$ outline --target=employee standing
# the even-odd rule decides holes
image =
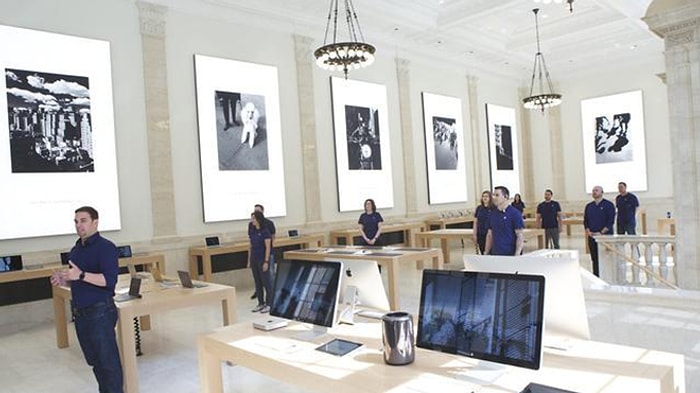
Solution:
[[[379,212],[376,211],[376,205],[373,199],[367,199],[364,203],[364,211],[360,216],[358,221],[360,234],[362,239],[362,245],[381,245],[380,237],[381,233],[381,227],[384,220]]]
[[[537,227],[543,229],[545,233],[545,244],[548,249],[550,246],[550,242],[553,249],[559,249],[559,235],[562,229],[561,214],[561,209],[560,204],[552,199],[553,195],[552,190],[548,189],[544,191],[544,201],[537,205],[536,217]]]
[[[585,208],[584,215],[584,226],[589,248],[591,255],[592,266],[594,275],[600,277],[598,247],[595,237],[601,235],[609,235],[613,234],[613,228],[615,217],[615,207],[612,202],[603,197],[604,192],[602,186],[595,186],[592,190],[592,195],[593,201],[588,203]]]
[[[70,252],[69,263],[70,268],[52,273],[50,281],[55,286],[70,284],[72,299],[71,303],[75,324],[76,334],[87,363],[91,366],[99,386],[99,392],[118,393],[123,392],[123,375],[115,333],[115,327],[119,316],[113,298],[118,275],[118,254],[116,246],[110,241],[102,237],[98,231],[99,216],[97,210],[87,205],[75,210],[74,224],[79,238]]]
[[[487,190],[482,192],[481,201],[479,205],[476,208],[474,216],[473,233],[473,239],[478,248],[477,248],[480,254],[484,254],[485,250],[487,233],[488,231],[488,222],[491,212],[494,208],[492,200],[492,195],[490,191]]]
[[[636,235],[636,212],[639,205],[638,198],[633,194],[627,191],[627,186],[625,182],[618,182],[618,189],[619,193],[616,197],[615,202],[617,209],[617,234],[623,235],[621,234]]]
[[[264,216],[262,212],[258,211],[254,211],[252,215],[253,230],[249,232],[250,246],[250,250],[248,254],[248,266],[252,269],[255,286],[255,291],[258,304],[252,311],[264,313],[268,312],[271,304],[271,297],[272,287],[270,269],[271,241],[271,236],[268,230],[264,225]]]
[[[270,254],[270,272],[272,278],[274,276],[275,268],[274,241],[275,240],[276,228],[274,222],[266,217],[264,217],[263,227],[267,229],[270,234],[271,243],[270,246],[271,247]],[[255,228],[253,222],[253,218],[251,214],[251,220],[248,225],[248,234],[250,238],[251,233]],[[258,211],[264,214],[264,206],[260,204],[254,204],[254,211]],[[250,298],[255,299],[257,295],[254,291]]]
[[[489,219],[489,226],[486,239],[485,253],[491,255],[516,256],[522,254],[523,244],[523,236],[524,222],[521,212],[509,204],[509,190],[503,186],[499,186],[494,188],[492,196],[495,207],[491,213]]]

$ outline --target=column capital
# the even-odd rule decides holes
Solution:
[[[155,37],[158,38],[165,38],[165,32],[167,12],[168,8],[164,6],[142,1],[137,1],[136,3],[139,13],[140,30],[142,35]]]

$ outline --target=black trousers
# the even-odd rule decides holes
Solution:
[[[591,257],[593,272],[594,276],[600,277],[599,266],[598,249],[598,245],[594,237],[588,235],[587,239]]]

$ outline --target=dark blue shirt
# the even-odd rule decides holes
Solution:
[[[514,207],[508,205],[504,212],[496,208],[492,210],[488,221],[489,225],[489,229],[492,233],[492,246],[490,252],[491,255],[501,255],[514,256],[516,248],[516,230],[524,228],[524,222],[521,213]]]
[[[617,195],[615,204],[617,208],[617,219],[618,225],[635,224],[636,222],[635,216],[636,208],[640,206],[637,197],[631,193],[627,193],[625,196]]]
[[[75,308],[82,308],[103,301],[109,301],[114,295],[114,291],[117,280],[119,267],[118,264],[118,252],[116,246],[110,241],[104,238],[98,232],[87,238],[84,245],[80,238],[70,252],[70,260],[82,271],[89,273],[103,274],[106,282],[106,287],[99,287],[83,281],[76,280],[71,282],[72,301]]]
[[[474,216],[477,220],[477,234],[482,235],[486,235],[488,229],[489,223],[488,225],[489,218],[492,208],[485,207],[481,204],[477,206]]]
[[[271,239],[271,235],[267,228],[263,227],[256,229],[254,225],[252,231],[249,232],[250,244],[250,262],[265,262],[265,239]]]
[[[612,202],[606,199],[602,199],[597,205],[594,200],[586,205],[584,213],[584,228],[585,228],[592,232],[601,232],[603,228],[607,228],[606,234],[612,234],[615,217],[615,207]]]
[[[550,202],[545,201],[538,204],[537,208],[537,212],[541,217],[541,224],[543,229],[557,228],[559,225],[557,218],[559,212],[561,212],[560,204],[556,201],[551,200]]]
[[[276,229],[274,224],[273,221],[269,220],[268,218],[264,218],[262,225],[263,228],[267,229],[271,237],[271,249],[272,251],[273,242],[272,235],[273,237],[276,233]],[[254,231],[255,227],[253,223],[249,221],[248,230],[248,234],[250,238],[252,231]]]
[[[375,237],[379,229],[379,223],[384,221],[380,213],[376,212],[370,214],[362,213],[358,221],[358,224],[361,224],[364,232],[367,238],[371,240]]]

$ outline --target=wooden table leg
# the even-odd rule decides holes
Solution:
[[[211,256],[207,254],[207,255],[202,257],[203,271],[203,280],[207,282],[211,282],[212,280],[212,269]]]
[[[198,340],[198,348],[200,387],[200,392],[217,393],[223,393],[222,372],[222,361],[212,354],[208,352],[206,343],[207,337],[205,336],[200,336]]]
[[[232,324],[236,321],[236,314],[237,310],[236,307],[236,296],[235,289],[231,287],[231,295],[226,297],[222,301],[222,305],[223,325],[228,326]]]
[[[441,253],[437,253],[436,255],[432,257],[433,267],[433,269],[441,270],[444,269],[444,261],[443,256]]]
[[[391,310],[399,310],[399,296],[398,292],[399,284],[398,270],[399,268],[398,261],[394,258],[388,263],[380,263],[380,265],[386,268],[388,276],[388,283],[389,299]]]
[[[197,263],[198,255],[196,255],[190,254],[189,259],[189,270],[191,278],[195,279],[199,279],[199,276]],[[161,274],[165,274],[164,270]]]
[[[133,321],[134,315],[122,311],[125,309],[119,309],[119,316],[117,333],[124,378],[124,389],[125,393],[138,393],[139,389],[138,376],[138,371],[136,362],[135,339],[135,333],[133,327]]]
[[[538,249],[544,249],[545,247],[545,239],[544,234],[541,233],[537,235],[538,247]]]
[[[569,238],[571,235],[571,224],[568,223],[564,225],[566,225],[566,233]]]
[[[146,331],[151,330],[151,320],[150,315],[146,315],[139,317],[140,321],[139,322],[139,326],[142,331]]]
[[[444,257],[445,264],[446,263],[450,263],[450,257],[449,242],[447,238],[442,238],[441,241],[441,247]]]
[[[65,348],[69,346],[69,342],[67,328],[67,323],[65,307],[65,299],[56,293],[56,287],[52,285],[53,300],[54,314],[55,318],[56,340],[58,348]]]

